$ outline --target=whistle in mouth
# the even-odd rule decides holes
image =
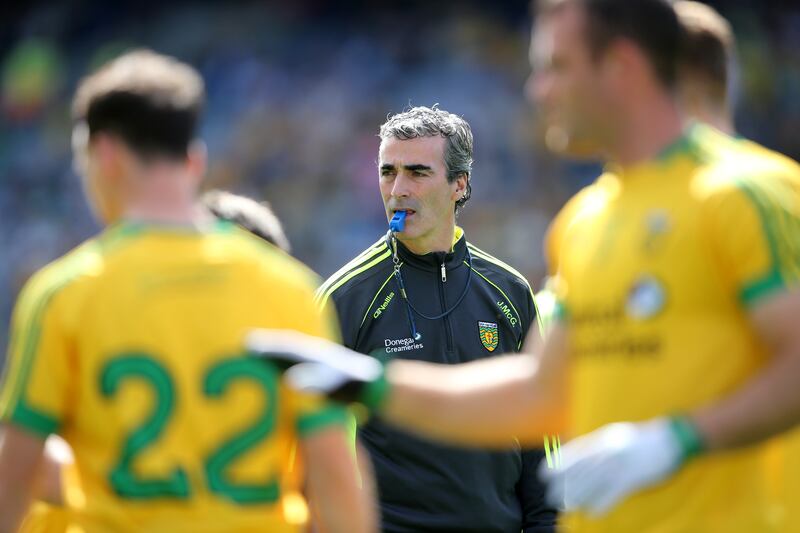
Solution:
[[[403,232],[405,224],[405,219],[407,215],[407,211],[396,211],[389,224],[389,227],[392,232]]]

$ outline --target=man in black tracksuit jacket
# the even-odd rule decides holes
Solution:
[[[467,242],[461,228],[456,227],[453,204],[442,203],[449,212],[436,213],[436,196],[460,201],[469,196],[469,165],[459,174],[465,177],[460,184],[450,178],[447,153],[453,143],[467,144],[471,163],[471,134],[465,121],[440,109],[416,108],[393,117],[381,128],[381,189],[389,217],[400,210],[408,213],[406,229],[386,235],[332,276],[318,290],[319,305],[334,305],[340,320],[344,345],[382,360],[400,358],[454,364],[499,354],[519,351],[531,327],[536,327],[536,310],[530,285],[514,269]],[[555,511],[546,505],[536,470],[545,453],[541,450],[524,450],[510,442],[509,451],[497,452],[451,447],[424,440],[373,419],[358,431],[361,444],[368,450],[374,466],[384,531],[390,533],[452,532],[457,533],[549,533],[554,531]],[[426,238],[441,229],[437,244]]]

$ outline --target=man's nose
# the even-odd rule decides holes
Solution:
[[[399,172],[394,181],[391,193],[393,197],[398,198],[407,198],[410,194],[410,188],[411,184],[409,179],[404,172]]]

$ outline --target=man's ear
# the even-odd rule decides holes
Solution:
[[[453,201],[458,201],[466,194],[468,181],[469,177],[467,173],[460,173],[454,182],[456,186],[453,193]]]

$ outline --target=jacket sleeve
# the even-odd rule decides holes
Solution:
[[[522,345],[524,345],[526,339],[528,338],[531,328],[540,328],[539,323],[538,311],[534,299],[533,293],[526,281],[521,281],[523,288],[523,295],[525,302],[523,307],[526,316],[521,317],[522,339]],[[541,334],[541,329],[538,330]]]
[[[516,487],[516,492],[519,499],[522,512],[522,533],[555,533],[557,520],[557,510],[547,504],[545,494],[545,486],[538,478],[537,470],[544,457],[543,449],[522,450],[522,471]]]

